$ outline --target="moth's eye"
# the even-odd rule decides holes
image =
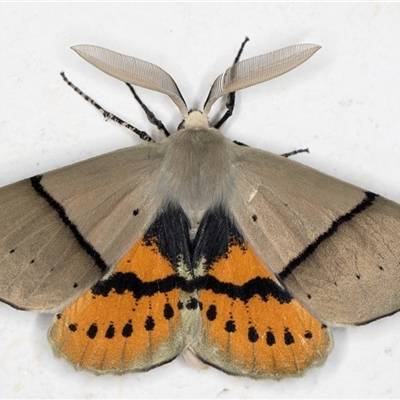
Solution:
[[[183,119],[180,123],[177,128],[178,131],[184,129],[185,129],[185,119]]]

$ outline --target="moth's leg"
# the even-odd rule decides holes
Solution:
[[[155,142],[145,131],[142,131],[133,126],[111,113],[102,108],[100,105],[84,93],[70,81],[68,79],[62,71],[61,73],[62,78],[65,82],[87,101],[99,110],[103,114],[104,118],[112,120],[116,122],[122,126],[130,130],[139,136],[143,140],[149,142]]]
[[[228,94],[226,104],[227,111],[225,113],[222,117],[214,126],[218,130],[226,121],[228,119],[232,116],[234,107],[235,105],[235,92],[232,92]],[[239,60],[243,51],[245,44],[250,40],[247,36],[244,41],[243,41],[235,59],[233,65],[237,63],[238,63]]]
[[[307,148],[305,149],[301,149],[292,151],[288,153],[281,154],[281,156],[288,158],[294,155],[301,153],[309,153],[309,149]],[[234,140],[233,143],[238,144],[236,145],[242,146],[249,147],[249,146],[241,142]]]
[[[236,145],[242,146],[249,147],[249,146],[241,142],[234,140],[233,143],[238,144]]]
[[[154,125],[158,128],[158,130],[162,131],[166,137],[170,137],[170,134],[164,125],[154,114],[142,101],[137,94],[135,90],[131,84],[127,83],[126,83],[134,97],[144,111],[150,123]]]
[[[282,154],[282,156],[288,158],[294,155],[301,153],[309,153],[309,149],[307,147],[306,149],[302,149],[291,151],[292,152]]]

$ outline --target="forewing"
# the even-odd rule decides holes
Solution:
[[[271,270],[299,301],[324,321],[335,324],[361,324],[400,310],[400,296],[398,292],[400,285],[400,206],[379,196],[333,178],[294,161],[259,150],[237,146],[232,150],[236,153],[232,168],[236,184],[231,205],[232,211],[244,235],[266,267]]]
[[[10,185],[0,189],[0,299],[18,308],[43,311],[56,309],[69,302],[95,283],[106,273],[112,271],[120,260],[144,233],[145,229],[154,217],[158,208],[157,198],[154,194],[162,155],[159,145],[148,144],[124,149]]]

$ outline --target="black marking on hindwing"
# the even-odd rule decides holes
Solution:
[[[221,294],[246,302],[257,294],[265,301],[271,296],[283,303],[291,302],[292,296],[271,279],[258,277],[250,280],[243,285],[238,285],[220,281],[214,277],[196,270],[197,265],[201,259],[206,260],[204,268],[208,268],[222,257],[228,257],[230,246],[239,246],[242,250],[246,251],[244,239],[232,219],[225,210],[223,206],[216,207],[206,212],[200,223],[195,239],[191,243],[189,233],[189,221],[181,207],[171,203],[158,215],[145,234],[143,240],[144,245],[156,245],[162,256],[169,261],[176,273],[162,279],[148,282],[141,280],[134,272],[116,272],[107,279],[100,281],[92,287],[92,294],[106,296],[113,290],[117,293],[131,292],[133,297],[138,300],[144,296],[151,296],[157,293],[167,293],[175,289],[179,289],[188,293],[192,293],[198,290],[208,289],[217,294]],[[178,309],[195,309],[199,307],[198,301],[193,297],[185,304],[177,304]],[[166,319],[174,312],[172,306],[163,305]],[[180,274],[177,265],[182,263],[186,266],[188,275]],[[211,308],[209,315],[211,319],[215,311]]]
[[[179,205],[169,204],[164,211],[160,213],[156,219],[149,228],[144,237],[143,242],[148,245],[156,244],[162,256],[169,261],[172,267],[176,270],[176,267],[179,262],[183,262],[190,270],[191,264],[191,248],[189,231],[190,227],[189,221],[185,213]]]
[[[202,259],[206,260],[205,264],[208,269],[222,257],[229,257],[229,251],[232,246],[238,246],[244,252],[247,250],[243,236],[240,232],[235,223],[223,206],[221,205],[210,210],[204,215],[196,235],[194,250],[192,261],[194,268]],[[216,294],[221,294],[226,295],[233,299],[239,299],[245,303],[257,294],[266,302],[271,295],[281,303],[289,303],[292,299],[291,295],[270,278],[256,277],[242,285],[238,285],[227,282],[222,282],[213,276],[206,274],[197,278],[197,289],[210,289]],[[235,266],[238,268],[246,268],[245,265]]]

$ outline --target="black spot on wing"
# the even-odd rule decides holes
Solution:
[[[96,337],[98,330],[97,324],[95,323],[94,323],[90,325],[89,329],[88,329],[86,334],[90,339],[94,339]]]
[[[163,314],[165,319],[168,320],[174,317],[174,311],[172,306],[168,303],[167,302],[164,306],[164,310]]]
[[[206,316],[209,321],[214,321],[216,319],[217,315],[217,309],[215,305],[210,305],[206,313]]]
[[[111,339],[115,336],[115,327],[113,323],[111,322],[106,331],[105,336],[106,338]]]
[[[253,343],[257,342],[259,338],[259,335],[255,327],[250,327],[248,330],[248,340]]]
[[[294,338],[292,334],[289,329],[290,328],[285,328],[284,333],[284,341],[286,345],[290,345],[294,343]]]
[[[266,336],[266,342],[268,346],[273,346],[276,342],[275,336],[274,335],[272,331],[270,330],[271,331],[267,331]]]
[[[236,324],[234,320],[228,320],[225,325],[225,331],[229,333],[233,333],[236,332]]]
[[[150,331],[154,330],[155,326],[155,322],[153,317],[152,316],[148,316],[146,319],[144,327],[145,327],[145,330]]]
[[[132,322],[130,319],[124,326],[122,330],[122,336],[126,338],[130,337],[131,336],[133,332],[133,327]]]

